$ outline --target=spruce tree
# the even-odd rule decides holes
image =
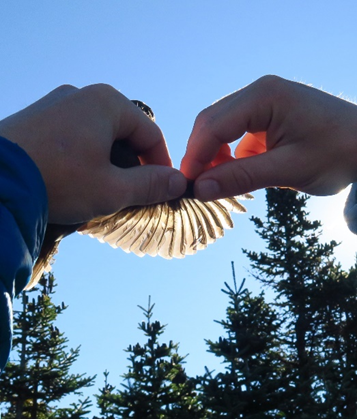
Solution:
[[[80,400],[67,408],[58,408],[56,404],[66,396],[72,394],[81,395],[81,389],[93,385],[94,377],[88,377],[84,374],[71,374],[69,370],[79,355],[79,348],[67,350],[68,339],[58,329],[55,324],[58,315],[63,313],[66,308],[65,304],[55,305],[51,298],[54,293],[55,284],[54,275],[50,274],[41,278],[38,288],[22,293],[22,310],[14,311],[14,328],[13,351],[4,372],[0,377],[0,400],[5,410],[2,417],[6,419],[33,418],[39,419],[52,418],[82,418],[89,413],[90,399]]]
[[[147,342],[143,345],[139,344],[129,345],[126,351],[130,354],[128,359],[130,362],[129,371],[123,375],[124,381],[122,390],[115,390],[115,387],[108,383],[108,372],[105,373],[105,384],[97,398],[97,403],[103,418],[110,419],[114,418],[161,419],[200,419],[206,417],[204,411],[199,404],[196,392],[196,381],[188,377],[183,366],[185,357],[178,355],[178,345],[171,341],[167,344],[159,342],[159,338],[164,332],[166,326],[157,321],[152,321],[154,305],[149,298],[148,309],[140,307],[144,314],[146,320],[139,324],[139,328],[147,338]]]
[[[347,273],[336,267],[324,284],[320,284],[319,297],[324,304],[320,310],[317,317],[321,325],[320,367],[318,376],[320,380],[324,403],[322,407],[328,412],[323,418],[357,418],[357,377],[356,373],[357,365],[357,266],[353,266]]]
[[[276,418],[281,417],[278,409],[280,393],[284,385],[284,380],[281,373],[281,360],[283,356],[279,351],[279,341],[278,334],[280,323],[277,313],[265,302],[263,293],[254,298],[244,285],[244,279],[238,289],[236,282],[233,263],[233,288],[225,281],[225,289],[221,289],[229,298],[229,304],[226,311],[226,320],[216,321],[222,326],[225,332],[225,337],[220,337],[218,341],[206,340],[210,351],[222,359],[225,366],[225,372],[221,372],[215,375],[206,368],[206,374],[201,380],[201,399],[203,406],[209,410],[211,419],[223,417],[235,419],[240,418],[254,419],[263,418]]]
[[[265,222],[256,217],[252,218],[258,234],[266,243],[266,251],[258,253],[250,251],[245,251],[250,260],[257,279],[275,291],[275,303],[284,322],[281,331],[283,342],[282,350],[286,355],[284,366],[287,380],[284,397],[280,406],[286,418],[309,418],[356,417],[357,390],[355,377],[356,359],[355,345],[356,337],[356,272],[352,269],[349,274],[343,271],[333,258],[333,253],[337,243],[333,241],[325,244],[320,243],[320,221],[309,221],[306,209],[307,197],[289,189],[267,189],[267,218]]]

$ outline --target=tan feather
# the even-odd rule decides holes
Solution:
[[[141,207],[130,207],[109,216],[99,217],[81,226],[57,226],[49,225],[44,244],[41,249],[41,253],[34,267],[32,278],[25,289],[29,289],[36,285],[43,273],[49,271],[60,242],[65,236],[77,230],[80,234],[87,235],[115,248],[119,247],[127,253],[132,252],[141,257],[146,254],[154,257],[158,255],[166,259],[179,258],[194,254],[224,236],[224,230],[234,227],[230,212],[245,212],[246,208],[234,197],[208,202],[203,202],[189,198],[182,198],[174,201]],[[250,194],[238,198],[251,199]],[[62,230],[67,227],[66,231]]]
[[[102,242],[106,242],[115,248],[121,248],[128,253],[132,252],[140,256],[147,254],[151,256],[159,255],[165,259],[180,258],[206,248],[210,244],[224,236],[224,229],[234,227],[230,212],[245,212],[243,205],[238,202],[237,198],[222,199],[210,202],[201,202],[195,199],[182,198],[175,201],[143,207],[131,207],[107,217],[100,217],[91,221],[78,229],[79,233],[95,238]],[[247,194],[244,199],[252,199]]]

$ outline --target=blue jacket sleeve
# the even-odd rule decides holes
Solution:
[[[2,372],[7,361],[10,352],[12,339],[12,302],[14,297],[23,289],[30,279],[33,265],[40,251],[47,223],[47,196],[45,186],[38,168],[22,148],[0,136],[0,373]]]

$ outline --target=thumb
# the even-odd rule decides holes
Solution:
[[[179,171],[168,166],[152,165],[144,165],[126,169],[116,168],[112,166],[117,175],[110,176],[112,180],[111,185],[113,193],[118,198],[113,203],[116,211],[119,205],[122,208],[137,205],[147,205],[166,201],[174,199],[182,195],[186,191],[187,181],[183,174]]]
[[[287,157],[283,149],[276,149],[257,155],[249,157],[236,159],[233,161],[224,163],[204,172],[196,179],[194,189],[195,197],[201,200],[207,201],[232,196],[239,195],[259,189],[267,187],[280,186],[289,186],[294,187],[298,183],[302,167],[295,154],[295,159]]]

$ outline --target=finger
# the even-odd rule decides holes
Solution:
[[[111,134],[107,140],[113,142],[117,140],[126,139],[129,144],[142,159],[144,164],[172,165],[164,137],[159,127],[133,103],[126,97],[109,85],[98,84],[85,87],[79,90],[77,97],[86,103],[86,116],[91,115],[96,121],[100,115],[104,122],[99,128],[103,134],[105,131],[105,122],[108,123]],[[103,135],[103,139],[107,138]]]
[[[212,162],[211,167],[213,167],[226,162],[234,160],[234,158],[231,154],[231,149],[229,145],[227,144],[223,144],[220,149],[214,160]]]
[[[223,144],[220,149],[213,161],[205,165],[203,171],[206,171],[220,164],[230,161],[235,160],[235,159],[231,154],[231,150],[229,145],[225,144]]]
[[[295,152],[287,155],[283,149],[275,149],[265,153],[237,160],[219,165],[203,173],[196,179],[194,189],[195,195],[198,199],[206,201],[231,196],[242,194],[266,187],[281,186],[288,186],[293,187],[301,185],[307,182],[304,170],[304,161],[297,161],[294,157]]]
[[[139,156],[142,164],[148,164],[172,166],[172,163],[164,136],[159,127],[143,114],[138,121],[136,127],[126,139],[127,139]],[[143,121],[144,116],[148,121]]]
[[[106,207],[98,210],[102,213],[110,214],[128,206],[139,205],[145,205],[162,202],[174,199],[180,196],[185,192],[187,183],[186,179],[180,171],[169,167],[154,165],[146,165],[127,169],[121,169],[113,166],[106,172],[106,183],[107,187],[102,200]]]
[[[235,158],[241,158],[248,157],[263,153],[267,151],[266,144],[266,133],[264,132],[253,133],[247,133],[239,143],[235,150]]]
[[[201,112],[197,118],[188,142],[186,153],[182,162],[181,169],[188,178],[194,179],[203,171],[205,166],[215,158],[222,144],[232,142],[240,138],[247,132],[255,133],[269,130],[272,119],[274,103],[277,103],[284,108],[285,104],[284,88],[289,82],[274,76],[265,76],[252,84],[228,96]],[[279,123],[280,119],[276,118],[275,123]]]
[[[117,129],[116,135],[116,139],[121,139],[125,138],[140,157],[142,164],[150,164],[172,166],[172,162],[170,157],[165,139],[159,127],[135,105],[126,98],[127,100],[120,119],[120,124]]]

